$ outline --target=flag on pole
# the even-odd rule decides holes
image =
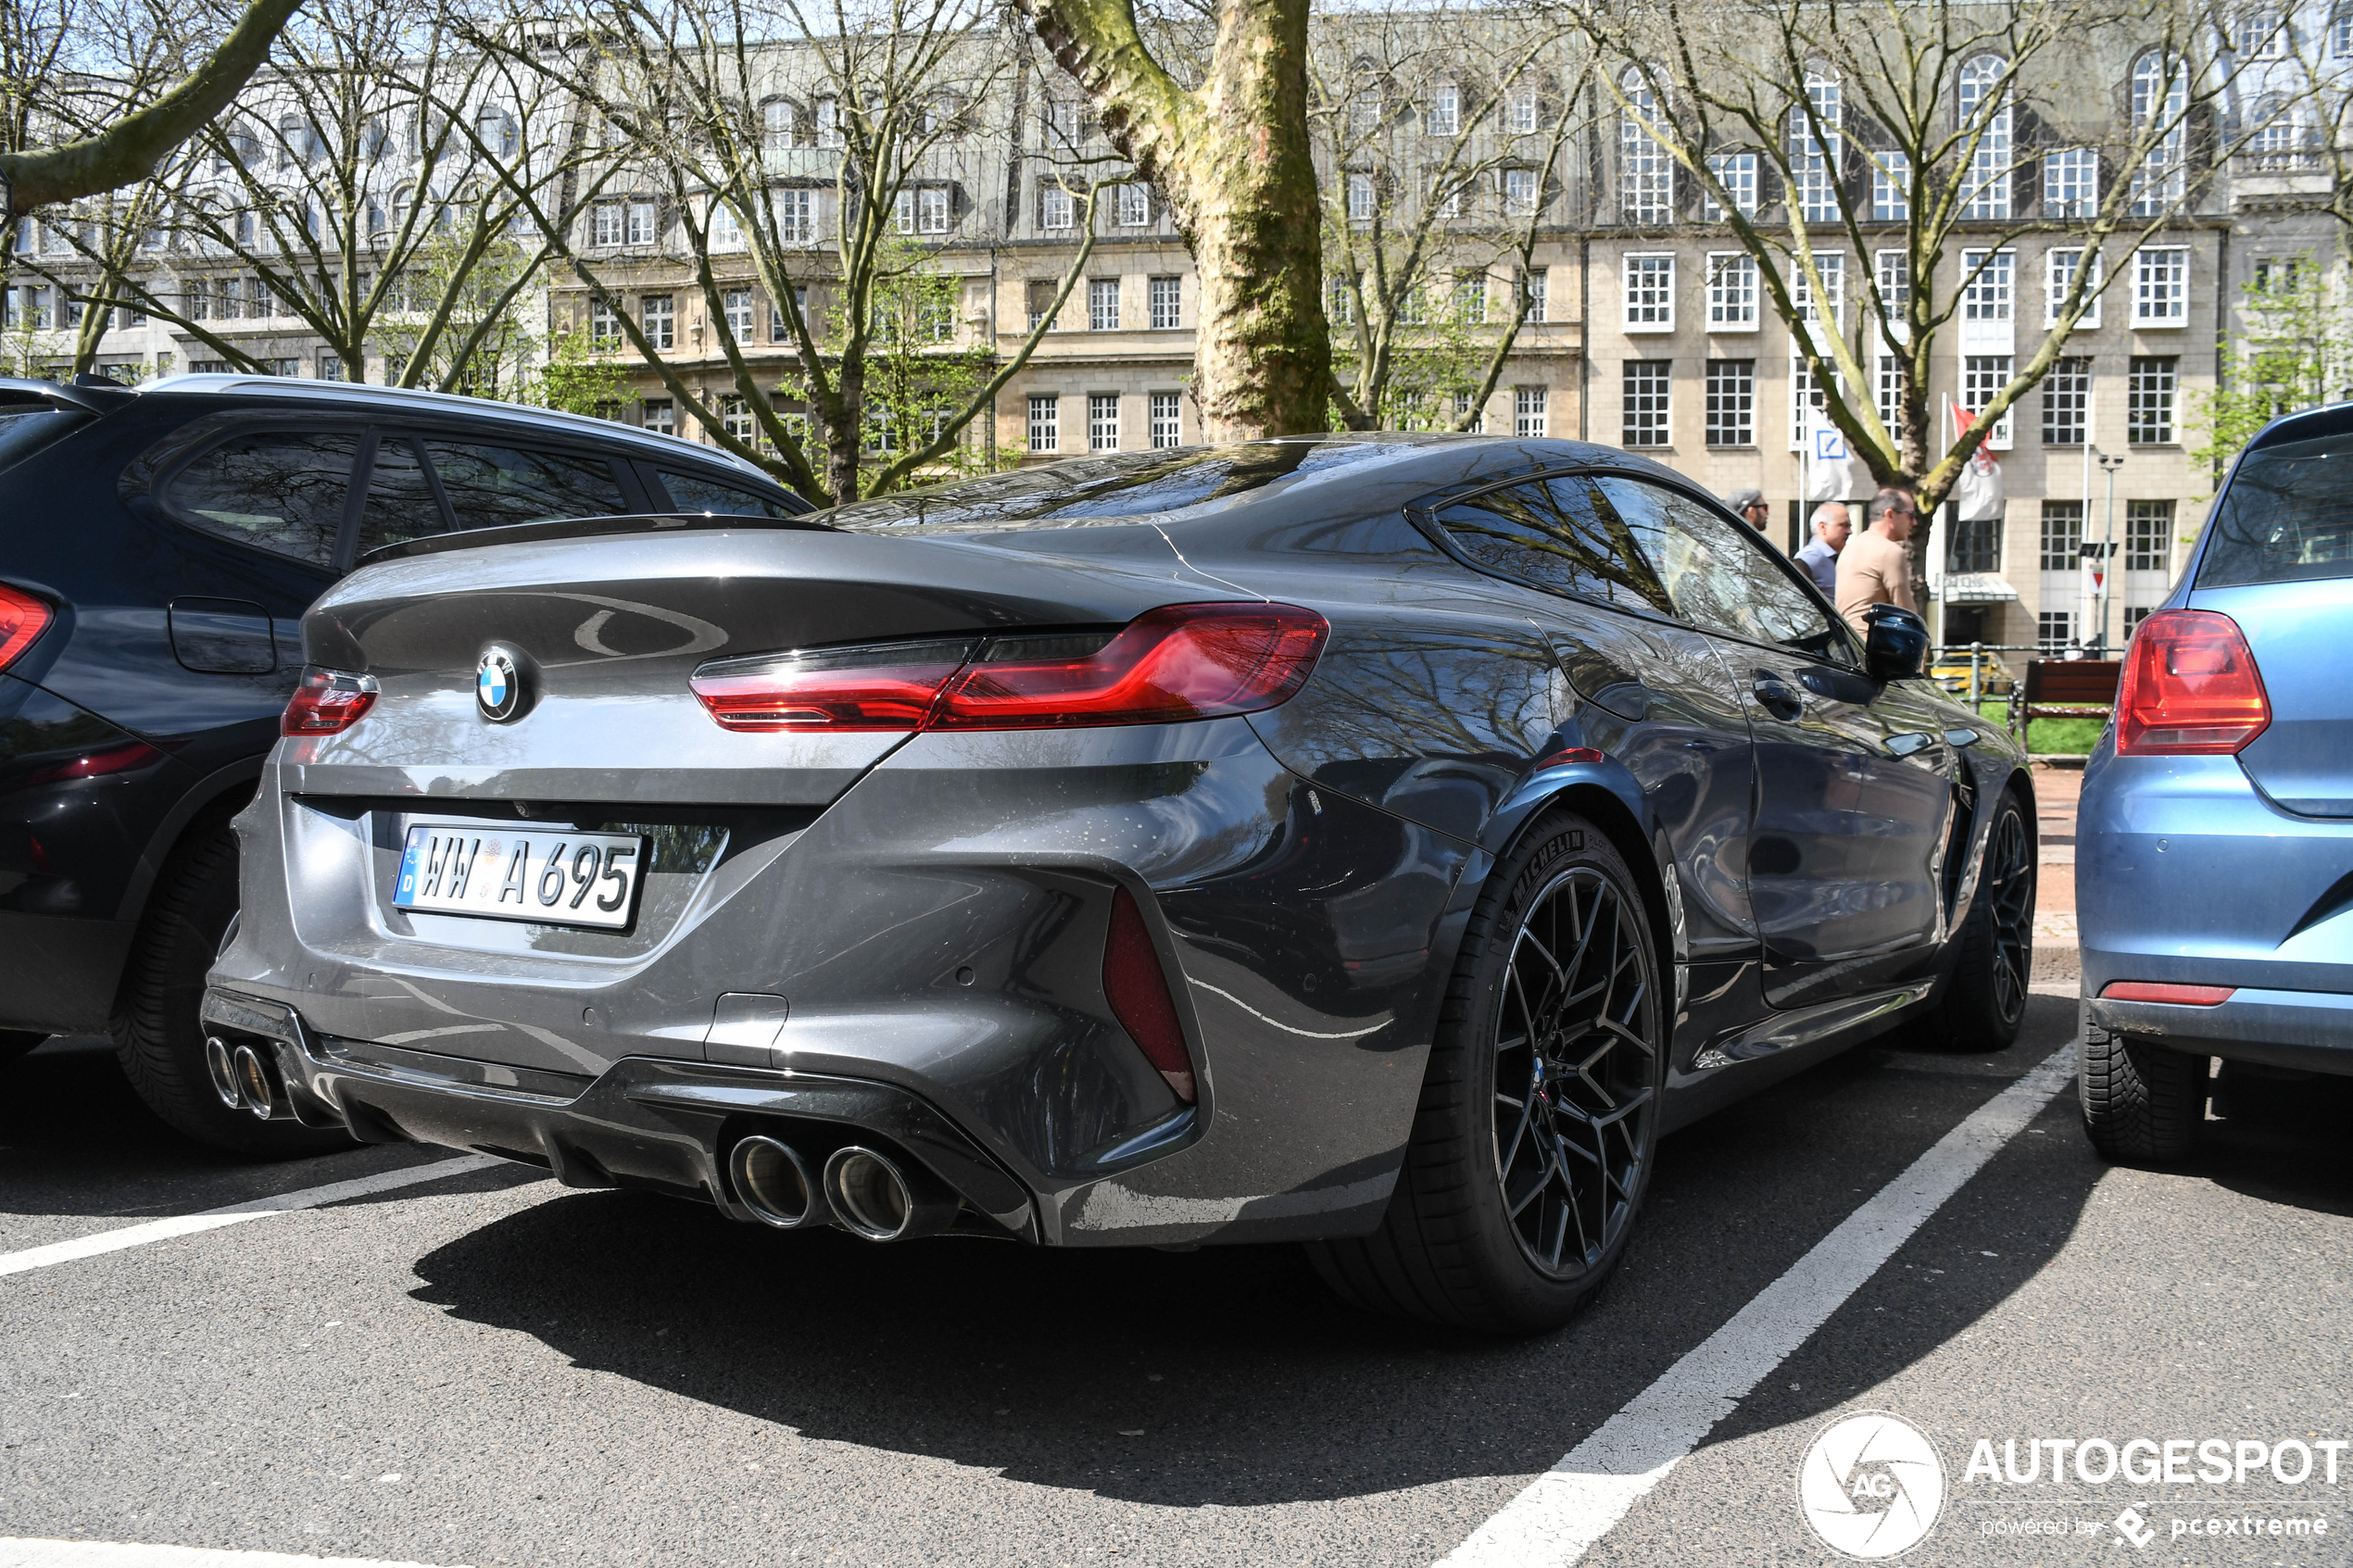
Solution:
[[[1820,408],[1808,408],[1806,419],[1807,435],[1806,451],[1807,476],[1806,501],[1811,504],[1849,499],[1859,492],[1855,462],[1845,437]]]
[[[1982,441],[1966,462],[1952,492],[1957,517],[1962,521],[1999,521],[2004,516],[2003,483],[1999,461]],[[1955,439],[1965,433],[1976,418],[1976,412],[1951,405]]]

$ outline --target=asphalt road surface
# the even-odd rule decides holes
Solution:
[[[258,1565],[272,1559],[55,1546],[69,1540],[437,1564],[1045,1564],[1811,1563],[1835,1562],[1800,1503],[1868,1551],[1926,1529],[1906,1563],[2353,1562],[2352,1085],[2232,1084],[2200,1160],[2171,1173],[2104,1167],[2045,1064],[2072,1038],[2074,1002],[2038,995],[2021,1042],[2003,1054],[1940,1054],[1898,1035],[1852,1052],[1666,1141],[1643,1225],[1619,1277],[1569,1328],[1505,1343],[1365,1318],[1336,1305],[1292,1248],[1060,1254],[972,1239],[876,1248],[839,1235],[774,1236],[655,1197],[562,1189],[532,1170],[491,1165],[409,1179],[447,1152],[382,1147],[292,1165],[237,1165],[195,1151],[143,1114],[101,1047],[55,1041],[0,1077],[0,1563]],[[318,1206],[177,1226],[157,1222],[377,1175],[396,1184]],[[1839,1424],[1863,1411],[1892,1411],[1925,1437],[1941,1489],[1893,1424]],[[1835,1426],[1818,1455],[1835,1494],[1800,1490],[1801,1461]],[[2227,1482],[2198,1477],[2208,1440],[2221,1443]]]

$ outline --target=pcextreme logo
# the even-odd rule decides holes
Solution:
[[[1940,1458],[1927,1436],[1905,1419],[1885,1411],[1867,1411],[1843,1417],[1818,1434],[1801,1461],[1797,1479],[1798,1505],[1810,1528],[1828,1548],[1854,1560],[1873,1561],[1895,1557],[1916,1546],[1931,1533],[1944,1506],[1947,1479]]]

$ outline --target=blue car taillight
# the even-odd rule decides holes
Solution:
[[[2120,755],[2236,754],[2268,728],[2271,716],[2267,694],[2246,639],[2234,621],[2219,612],[2178,609],[2151,614],[2137,629],[2126,655],[2117,707],[2117,750]]]

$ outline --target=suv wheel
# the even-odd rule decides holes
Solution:
[[[2113,1033],[2091,1022],[2087,1005],[2082,1010],[2079,1044],[2079,1097],[2085,1131],[2098,1153],[2112,1160],[2158,1163],[2183,1160],[2195,1150],[2202,1130],[2208,1077],[2208,1058],[2173,1051],[2148,1040]]]
[[[200,827],[176,848],[156,886],[128,967],[123,1002],[114,1024],[115,1050],[134,1089],[157,1116],[192,1138],[232,1152],[268,1158],[305,1157],[351,1146],[342,1132],[315,1130],[292,1122],[265,1123],[223,1102],[205,1062],[205,1031],[198,1020],[206,976],[231,927],[238,904],[238,853],[234,832],[222,821]]]
[[[1666,1060],[1665,1015],[1648,910],[1637,884],[1606,835],[1584,819],[1558,812],[1541,821],[1491,878],[1469,921],[1441,1015],[1404,1164],[1380,1229],[1363,1238],[1317,1244],[1309,1250],[1321,1273],[1344,1298],[1371,1310],[1490,1332],[1529,1333],[1558,1327],[1604,1281],[1622,1257],[1655,1161]]]

